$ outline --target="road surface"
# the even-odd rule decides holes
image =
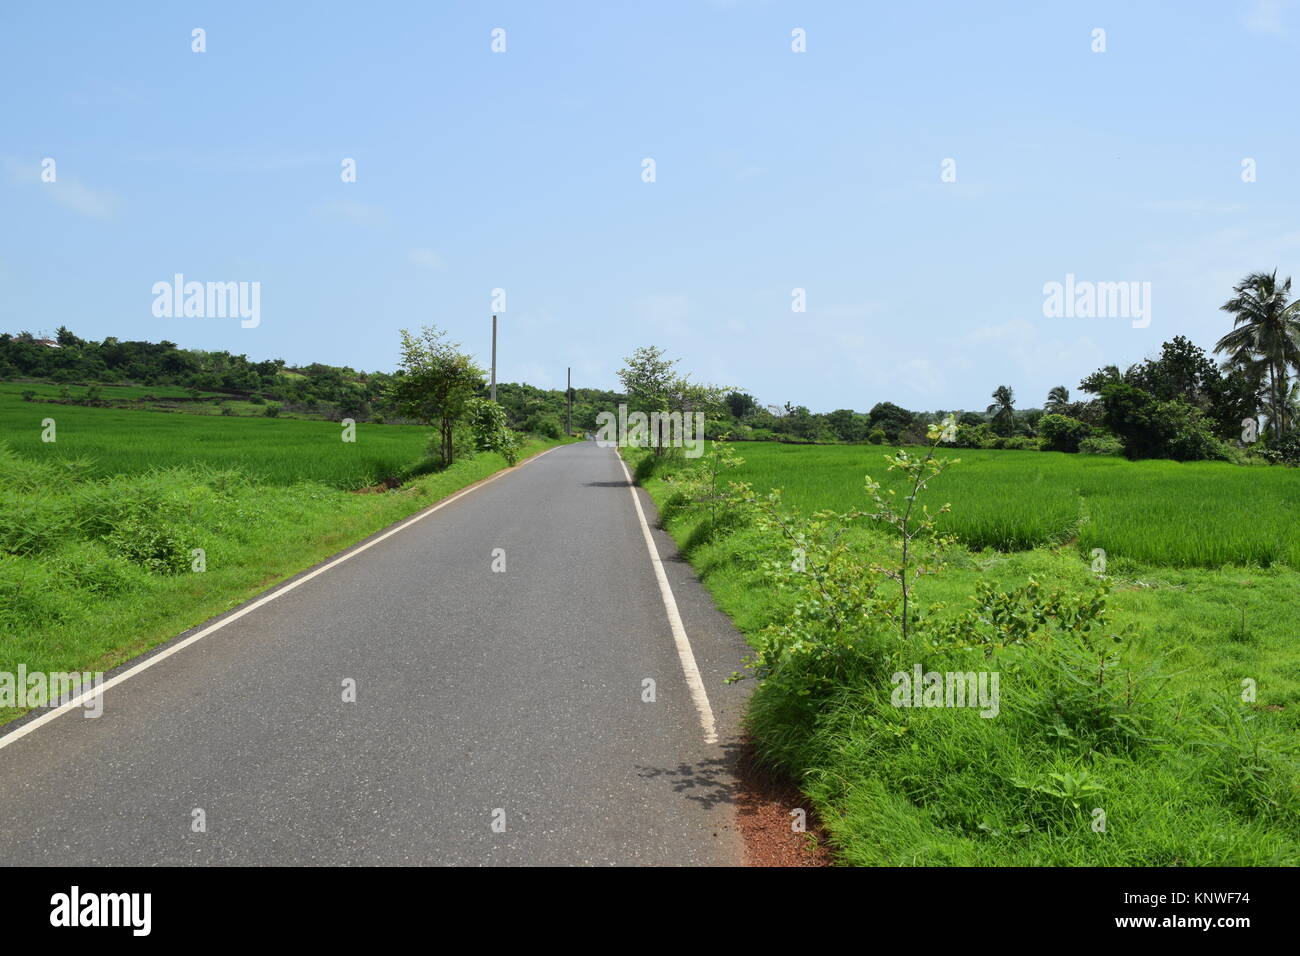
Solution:
[[[747,649],[662,532],[652,531],[719,738],[709,744],[632,497],[617,453],[589,442],[559,447],[471,491],[433,513],[244,614],[107,690],[99,719],[76,707],[0,747],[0,863],[29,865],[326,865],[739,864],[743,851],[735,820],[731,766],[744,687],[724,685]],[[494,548],[504,551],[505,572],[493,571]],[[656,514],[646,494],[636,490],[648,520]],[[646,679],[655,681],[655,701],[643,700]],[[343,701],[347,680],[355,681],[355,702]],[[194,832],[199,809],[207,832]]]

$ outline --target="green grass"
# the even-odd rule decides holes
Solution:
[[[943,480],[931,501],[952,503],[953,513],[942,523],[970,547],[1013,551],[1069,542],[1084,556],[1101,547],[1109,558],[1175,567],[1215,567],[1227,564],[1283,564],[1300,569],[1300,469],[1246,467],[1216,462],[1127,461],[1123,459],[1047,452],[960,449],[941,453],[962,461]],[[887,487],[901,488],[898,477],[889,475],[882,460],[887,450],[876,446],[798,446],[769,443],[737,443],[745,463],[738,476],[760,488],[783,487],[787,503],[807,512],[825,508],[842,512],[864,504],[863,479],[867,473]]]
[[[355,445],[341,442],[337,423],[227,418],[25,403],[14,394],[0,394],[0,672],[52,672],[105,671],[336,553],[363,538],[506,466],[498,454],[479,454],[431,474],[421,459],[433,429],[360,424]],[[395,475],[415,476],[399,489],[381,495],[351,492]],[[40,417],[56,418],[57,442],[40,443]],[[559,443],[533,440],[520,449],[521,459]],[[15,708],[0,708],[0,725],[21,715]],[[204,551],[206,569],[194,571],[193,549]]]
[[[398,477],[421,459],[430,436],[429,428],[358,423],[355,443],[342,442],[340,424],[322,421],[211,416],[170,415],[134,410],[23,402],[16,394],[0,392],[0,439],[18,454],[37,462],[84,458],[91,459],[90,475],[101,477],[200,462],[209,467],[238,469],[267,483],[283,485],[306,479],[346,490],[375,485],[389,478]],[[56,427],[56,442],[42,443],[42,420],[52,417]]]
[[[1162,677],[1149,697],[1135,684],[1152,740],[1117,746],[1062,733],[1051,661],[1038,647],[1000,651],[988,660],[979,652],[939,652],[880,629],[881,647],[903,648],[929,670],[999,670],[1003,677],[1001,714],[988,720],[965,708],[895,708],[875,658],[865,654],[829,691],[802,698],[775,680],[757,686],[746,721],[760,757],[797,781],[822,820],[839,861],[859,865],[1070,865],[1171,866],[1300,864],[1300,641],[1294,624],[1300,573],[1282,564],[1194,567],[1244,553],[1287,527],[1295,500],[1281,493],[1298,473],[1271,469],[1220,469],[1024,453],[962,451],[962,462],[935,481],[928,503],[953,502],[953,528],[978,529],[981,543],[1014,541],[1033,523],[1025,502],[1050,502],[1053,488],[1080,491],[1089,515],[1078,546],[956,550],[945,572],[920,579],[916,599],[944,619],[964,609],[981,580],[1006,591],[1033,577],[1048,588],[1081,595],[1097,584],[1086,554],[1092,533],[1122,560],[1112,560],[1111,631],[1131,624],[1134,633],[1122,643],[1129,675],[1155,669]],[[674,536],[719,605],[752,640],[769,624],[790,619],[790,599],[762,575],[764,564],[789,560],[789,545],[744,522],[711,534],[696,511],[684,507],[663,479],[682,463],[640,472]],[[783,486],[800,509],[866,507],[861,475],[885,478],[880,449],[786,447],[738,443],[742,476],[762,487]],[[1084,773],[1101,789],[1075,807],[1032,788],[1048,786],[1052,773]],[[877,530],[850,531],[849,542],[865,561],[889,559],[892,541]],[[1241,702],[1242,680],[1257,684],[1257,702]],[[1094,806],[1107,814],[1104,834],[1090,827]],[[1205,532],[1196,516],[1206,514],[1219,539]],[[1231,518],[1251,514],[1248,528]]]

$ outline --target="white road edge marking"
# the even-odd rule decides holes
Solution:
[[[704,732],[705,743],[713,744],[718,742],[715,720],[703,681],[701,676],[669,582],[629,471],[621,455],[615,451],[629,487],[665,608],[681,665]]]
[[[413,516],[398,526],[318,568],[274,590],[237,611],[106,681],[93,690],[83,693],[71,701],[32,720],[10,733],[0,738],[0,750],[66,712],[82,705],[96,694],[100,694],[158,663],[185,648],[366,550],[423,519],[460,498],[506,475],[554,450],[555,446],[529,458],[513,467],[508,467],[459,491]]]

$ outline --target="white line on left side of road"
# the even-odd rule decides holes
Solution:
[[[627,481],[667,615],[681,665],[704,732],[704,742],[711,744],[718,742],[715,719],[699,670],[670,585],[633,482],[625,462],[616,450],[615,452]]]
[[[32,720],[5,736],[0,736],[0,750],[66,712],[84,704],[88,701],[220,629],[416,523],[464,496],[510,473],[554,450],[550,448],[531,457],[511,468],[505,468],[463,489],[422,511],[386,532],[332,560],[318,568],[271,591],[227,617],[223,618],[185,639],[176,643],[70,701]]]

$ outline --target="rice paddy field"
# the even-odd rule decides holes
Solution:
[[[1050,453],[961,449],[941,452],[959,462],[935,479],[921,500],[932,508],[951,502],[947,524],[968,546],[948,551],[944,569],[916,580],[914,604],[933,623],[976,612],[987,622],[1006,622],[1017,591],[1034,581],[1043,591],[1080,601],[1100,586],[1090,560],[1094,547],[1107,550],[1106,641],[1087,646],[1087,669],[1070,669],[1065,631],[1043,632],[1022,646],[956,651],[930,643],[940,628],[906,638],[878,618],[853,624],[852,640],[871,650],[837,657],[839,671],[815,692],[785,678],[816,656],[791,657],[757,679],[745,721],[757,758],[798,785],[837,861],[851,866],[1300,866],[1300,572],[1297,568],[1297,469],[1125,460]],[[626,451],[677,544],[718,604],[757,649],[779,628],[790,626],[816,649],[824,639],[816,624],[835,594],[797,608],[788,580],[774,587],[771,569],[790,566],[790,540],[737,514],[712,527],[706,504],[691,506],[673,477],[700,465]],[[757,491],[781,487],[787,512],[868,509],[864,475],[901,490],[900,476],[886,473],[886,447],[735,443],[744,465],[724,474],[751,482]],[[916,662],[929,671],[1000,671],[1002,709],[994,720],[952,707],[899,708],[882,661]],[[867,579],[872,564],[897,562],[897,539],[888,530],[857,525],[843,538]],[[1122,745],[1095,733],[1096,726],[1140,720],[1143,732]],[[1073,694],[1113,694],[1075,711]],[[981,604],[983,587],[998,597]]]
[[[282,486],[307,479],[347,491],[367,487],[404,474],[423,457],[431,430],[415,426],[357,424],[355,443],[342,442],[340,424],[326,421],[171,414],[132,409],[102,408],[23,401],[10,382],[0,392],[0,440],[15,453],[39,462],[85,459],[89,475],[97,477],[139,473],[155,468],[201,463],[204,467],[237,469],[263,482]],[[56,442],[42,442],[42,420],[55,419]]]
[[[944,517],[943,527],[956,534],[968,548],[1011,552],[1067,543],[1086,556],[1099,547],[1112,559],[1169,567],[1218,567],[1226,565],[1283,565],[1300,569],[1300,469],[1249,467],[1217,462],[1129,461],[1125,459],[1050,452],[959,449],[940,453],[961,460],[935,482],[929,504],[952,503],[952,514]],[[862,484],[867,474],[887,487],[902,488],[900,477],[887,471],[883,459],[890,450],[875,446],[803,446],[768,443],[737,443],[736,450],[746,462],[736,475],[760,489],[783,488],[786,503],[805,512],[828,509],[842,512],[869,504]]]

